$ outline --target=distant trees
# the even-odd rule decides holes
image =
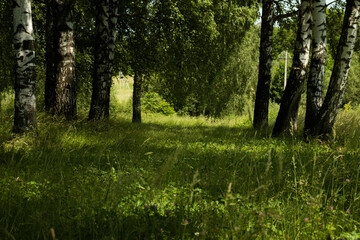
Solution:
[[[18,133],[23,133],[36,128],[36,97],[35,93],[36,87],[35,56],[34,43],[33,30],[31,6],[31,0],[13,0],[13,32],[14,40],[15,58],[16,62],[15,67],[15,111],[13,132]]]

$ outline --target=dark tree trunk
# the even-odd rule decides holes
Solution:
[[[315,136],[319,136],[326,138],[332,131],[338,111],[341,106],[350,67],[355,45],[357,35],[359,18],[360,1],[348,0],[346,5],[346,9],[344,19],[341,36],[339,42],[333,70],[328,90],[324,101],[314,125],[310,130],[310,135]]]
[[[132,122],[135,123],[141,123],[141,104],[142,78],[142,74],[138,72],[135,72],[133,90],[133,115]]]
[[[55,88],[55,102],[53,112],[57,115],[63,115],[69,120],[76,119],[77,110],[76,109],[76,92],[75,69],[75,48],[72,15],[73,0],[54,0],[54,47],[56,51],[54,53],[55,81],[56,81]]]
[[[109,118],[110,91],[112,82],[113,62],[114,58],[116,29],[117,15],[117,7],[116,0],[103,0],[98,4],[96,5],[97,15],[96,22],[95,51],[95,55],[93,79],[93,87],[92,98],[89,116],[89,120],[99,120],[102,118]]]
[[[296,130],[297,126],[297,116],[305,79],[306,79],[306,73],[309,60],[309,56],[311,41],[311,0],[302,0],[299,15],[297,38],[295,43],[295,47],[292,67],[281,102],[280,108],[273,131],[273,136],[277,136],[284,133]]]
[[[36,94],[35,96],[36,84],[35,56],[32,19],[31,8],[31,0],[13,0],[13,24],[14,44],[16,64],[15,65],[15,101],[14,99],[15,107],[14,122],[13,133],[23,133],[36,128]]]
[[[309,77],[307,84],[307,91],[306,112],[304,133],[306,137],[314,124],[322,104],[323,85],[323,81],[327,56],[326,41],[326,0],[314,0],[312,13],[313,19],[313,47],[312,54]]]
[[[254,128],[260,129],[268,124],[268,117],[269,95],[271,79],[272,55],[272,46],[274,15],[274,0],[264,0],[263,3],[262,13],[261,34],[260,50],[259,65],[259,70],[258,81],[255,104],[254,113],[254,120],[253,124]]]
[[[51,113],[55,103],[55,78],[54,55],[55,50],[54,47],[54,24],[53,13],[54,9],[53,2],[49,1],[47,4],[46,25],[46,37],[45,35],[46,41],[46,70],[45,93],[45,110]]]

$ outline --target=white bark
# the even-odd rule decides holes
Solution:
[[[307,103],[306,108],[305,131],[305,135],[309,131],[314,123],[322,104],[323,81],[327,56],[326,39],[326,6],[326,0],[313,0],[313,7],[312,11],[313,21],[313,25],[312,29],[313,33],[313,49],[309,77],[307,85]]]
[[[35,57],[33,32],[31,8],[31,0],[13,0],[13,24],[14,43],[16,63],[15,92],[15,106],[14,127],[13,131],[19,133],[25,132],[30,130],[36,128],[36,105],[35,86],[36,82],[35,73]]]
[[[360,18],[360,0],[348,0],[347,3],[343,26],[336,57],[332,74],[327,94],[326,95],[323,106],[321,107],[316,126],[314,128],[311,134],[314,135],[320,135],[324,136],[331,133],[337,114],[342,103],[343,96],[345,91],[345,88],[353,54],[357,35],[359,18]]]

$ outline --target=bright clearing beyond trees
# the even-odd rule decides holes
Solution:
[[[80,0],[2,0],[0,7],[0,239],[360,239],[360,233],[360,116],[360,45],[357,37],[360,12],[360,1],[290,0],[249,1],[245,0],[188,0],[184,1]]]

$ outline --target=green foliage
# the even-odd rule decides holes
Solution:
[[[256,18],[257,13],[255,7],[249,7],[242,1],[187,1],[183,2],[169,2],[159,7],[159,18],[164,24],[162,34],[164,41],[162,48],[165,52],[157,77],[161,81],[153,82],[156,92],[161,92],[165,99],[173,104],[176,111],[193,107],[187,106],[188,102],[195,103],[195,113],[215,116],[219,116],[225,109],[234,94],[242,94],[241,88],[248,83],[244,73],[249,69],[239,68],[239,63],[252,62],[253,55],[244,55],[252,45],[248,44],[248,49],[242,49],[246,33]],[[255,44],[259,41],[255,40],[249,43]]]
[[[151,93],[146,93],[141,99],[144,110],[147,111],[155,113],[161,113],[165,115],[170,115],[175,113],[175,112],[172,106],[161,97],[158,93],[150,92]]]

